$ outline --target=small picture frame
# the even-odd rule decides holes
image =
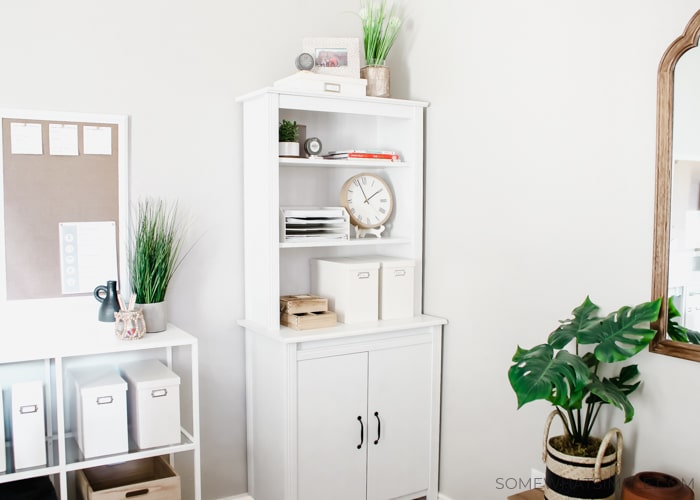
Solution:
[[[316,73],[355,78],[360,78],[359,38],[317,38],[307,37],[303,39],[303,51],[311,54],[314,58],[315,65],[312,71]]]

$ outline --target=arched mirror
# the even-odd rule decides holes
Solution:
[[[663,56],[658,70],[657,87],[657,142],[654,252],[652,298],[663,296],[666,300],[655,327],[658,332],[650,347],[651,351],[700,362],[700,48],[697,48],[700,32],[700,10],[689,22],[683,34],[672,43]]]

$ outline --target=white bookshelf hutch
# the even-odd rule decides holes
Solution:
[[[248,474],[249,493],[256,500],[373,500],[426,498],[437,500],[442,326],[446,320],[422,314],[423,252],[423,136],[426,102],[291,91],[268,88],[238,98],[243,110],[245,301],[245,318],[239,322],[246,334]],[[279,296],[310,292],[310,258],[388,255],[415,260],[414,317],[299,331],[280,326]],[[395,198],[394,212],[382,238],[369,237],[347,241],[279,242],[279,207],[298,206],[338,206],[341,187],[348,178],[365,170],[381,175],[392,187]],[[278,157],[278,123],[285,118],[306,126],[306,137],[320,137],[324,152],[353,148],[398,150],[402,161],[357,161]]]

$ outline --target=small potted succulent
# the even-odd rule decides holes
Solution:
[[[299,127],[295,121],[291,121],[284,119],[279,123],[279,157],[299,157]]]

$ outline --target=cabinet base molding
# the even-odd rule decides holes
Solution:
[[[225,497],[217,500],[255,500],[252,496],[245,494],[241,495],[229,497]],[[450,497],[440,494],[438,494],[438,500],[452,500]]]

